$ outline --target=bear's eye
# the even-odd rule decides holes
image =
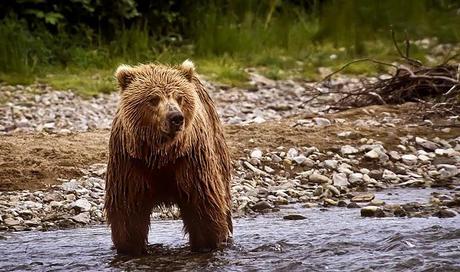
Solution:
[[[148,102],[151,106],[157,106],[160,101],[160,97],[158,96],[154,96],[150,98]]]
[[[184,100],[185,99],[181,96],[179,96],[179,98],[178,96],[176,100],[179,105],[183,105],[182,104]]]

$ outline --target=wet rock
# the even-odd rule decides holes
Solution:
[[[324,200],[324,206],[336,206],[338,205],[338,201],[332,200],[334,199],[326,198]]]
[[[399,217],[403,217],[407,216],[407,213],[402,207],[398,206],[394,208],[393,212],[395,216]]]
[[[385,213],[384,212],[380,207],[374,206],[368,206],[361,208],[360,212],[362,217],[385,217]]]
[[[348,202],[347,208],[361,208],[361,206],[355,202],[350,202],[349,204]]]
[[[355,196],[350,200],[353,202],[368,202],[372,201],[375,197],[376,196],[372,193],[367,193],[363,194],[360,194]]]
[[[298,214],[289,214],[291,215],[287,215],[283,216],[283,219],[288,220],[302,220],[306,219],[306,217],[302,215]]]
[[[382,200],[377,199],[373,199],[370,203],[370,205],[375,206],[381,206],[385,205],[385,202]]]
[[[449,218],[457,216],[457,212],[451,209],[442,209],[432,215],[441,218]]]
[[[252,210],[255,211],[261,211],[269,209],[271,209],[274,207],[271,204],[266,201],[261,201],[259,202],[258,202],[251,207]]]

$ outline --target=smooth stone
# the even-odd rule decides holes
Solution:
[[[91,203],[86,199],[78,199],[78,200],[72,203],[71,206],[72,208],[77,210],[79,212],[85,212],[90,210],[91,208]]]
[[[263,154],[261,150],[256,148],[257,149],[255,149],[251,152],[250,157],[254,159],[261,159]]]
[[[88,224],[90,220],[90,216],[89,212],[82,212],[70,218],[74,221],[78,223],[87,224]]]
[[[354,147],[349,145],[346,145],[341,147],[341,154],[344,155],[349,155],[358,153],[359,151],[358,149]]]
[[[329,177],[319,174],[315,172],[309,176],[309,180],[314,183],[320,183],[318,184],[328,183],[332,183],[331,179]]]
[[[410,154],[406,154],[401,157],[403,162],[406,164],[410,166],[412,166],[416,164],[418,160],[417,156]]]
[[[333,182],[334,186],[343,187],[345,187],[349,185],[348,178],[347,180],[347,175],[344,173],[334,173],[333,176]]]
[[[385,215],[385,214],[382,209],[376,206],[368,206],[361,208],[360,212],[362,217],[384,217]]]
[[[287,215],[283,216],[283,219],[288,220],[302,220],[306,219],[306,217],[302,215],[298,214],[289,214],[291,215]]]
[[[329,126],[331,125],[331,121],[329,119],[318,117],[314,118],[313,119],[317,125],[322,127],[323,126]]]
[[[325,160],[324,163],[325,167],[331,169],[337,169],[338,163],[338,161],[336,160]]]
[[[457,212],[451,209],[442,209],[437,212],[433,214],[435,216],[441,218],[449,218],[457,216]]]
[[[430,151],[432,151],[436,150],[439,146],[435,143],[431,141],[418,137],[415,137],[415,140],[417,144]]]
[[[361,208],[361,206],[355,202],[350,202],[347,206],[347,208]]]
[[[353,202],[367,202],[372,201],[375,197],[376,196],[372,193],[367,193],[363,194],[360,194],[355,196],[350,200]]]
[[[268,209],[272,209],[273,207],[269,202],[265,201],[260,201],[256,203],[250,208],[254,211],[260,211]]]

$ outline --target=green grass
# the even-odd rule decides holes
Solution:
[[[113,72],[120,63],[133,64],[152,62],[178,64],[189,58],[196,63],[198,72],[207,78],[227,85],[244,87],[249,83],[246,68],[253,68],[259,73],[273,79],[295,79],[320,80],[319,67],[328,67],[334,71],[353,59],[367,57],[390,62],[400,60],[391,39],[390,26],[397,32],[399,41],[403,40],[405,29],[412,40],[437,36],[442,43],[458,43],[460,39],[460,18],[454,9],[448,9],[449,3],[417,0],[400,1],[396,0],[381,1],[365,0],[330,1],[322,7],[321,17],[318,10],[303,11],[297,7],[281,1],[270,1],[234,0],[226,7],[216,4],[202,7],[194,13],[197,17],[192,16],[184,27],[183,33],[185,40],[172,44],[155,40],[147,24],[131,24],[130,28],[122,27],[115,31],[112,40],[100,40],[96,29],[88,29],[87,35],[56,31],[52,32],[43,27],[38,27],[31,31],[27,23],[13,18],[7,18],[0,23],[0,80],[12,84],[46,83],[58,89],[70,89],[84,96],[91,96],[116,90]],[[387,67],[367,62],[361,62],[348,67],[343,73],[369,75],[386,71]],[[423,61],[432,48],[425,49],[412,45],[411,56]]]

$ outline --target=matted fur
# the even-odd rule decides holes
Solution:
[[[220,120],[210,97],[202,84],[195,74],[193,63],[186,61],[182,66],[174,67],[150,64],[133,67],[121,66],[116,73],[121,91],[121,98],[113,123],[109,146],[109,157],[106,181],[105,213],[112,230],[112,239],[118,252],[134,255],[145,253],[152,209],[156,206],[177,204],[180,209],[185,231],[189,234],[191,250],[205,250],[217,248],[227,241],[232,231],[230,181],[231,163]],[[183,114],[185,119],[183,129],[172,139],[165,135],[164,120],[168,105],[177,106]]]

